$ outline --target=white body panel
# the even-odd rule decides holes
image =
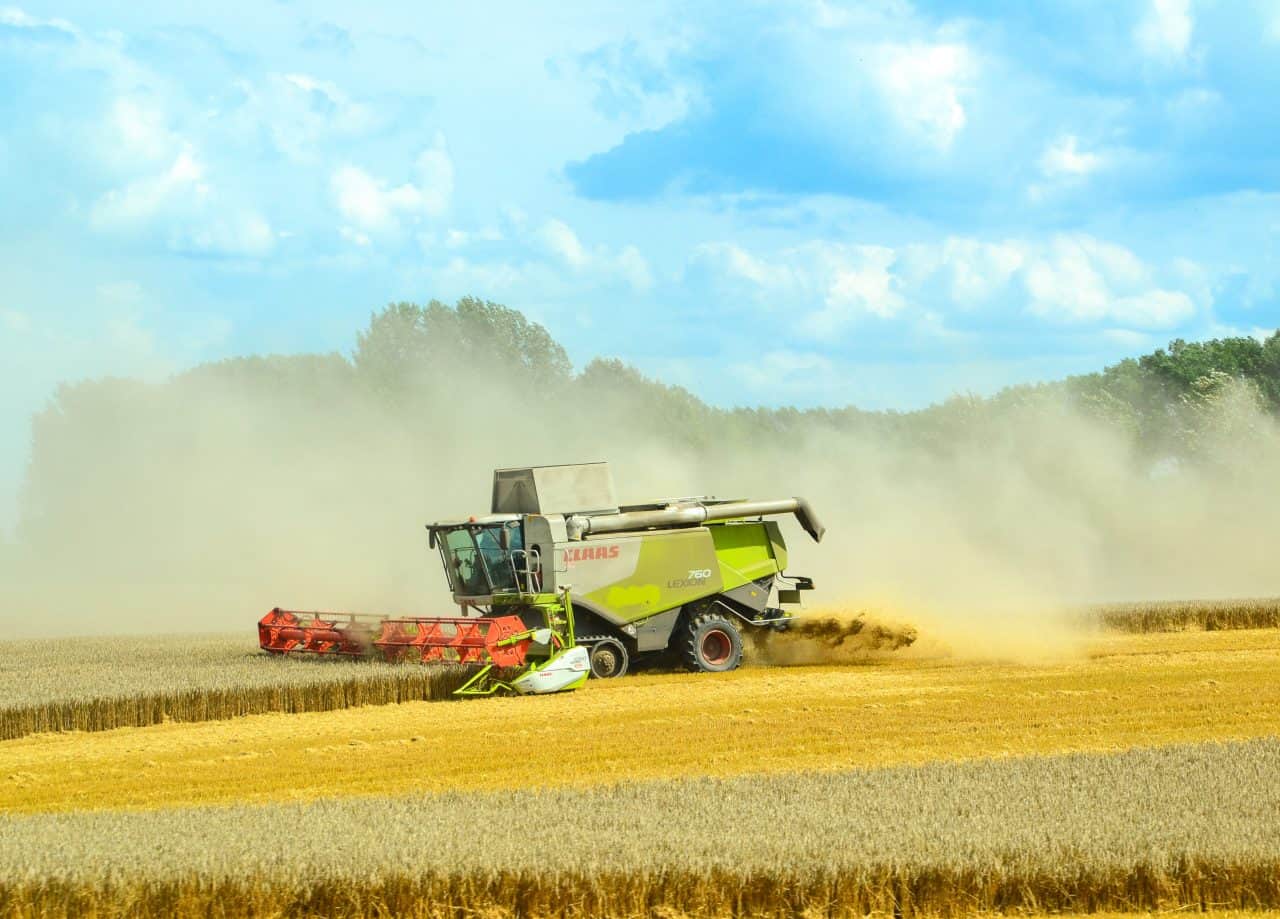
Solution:
[[[588,648],[581,646],[576,646],[553,658],[541,669],[526,674],[513,681],[512,686],[522,694],[538,694],[559,692],[584,677],[590,670],[590,658]]]

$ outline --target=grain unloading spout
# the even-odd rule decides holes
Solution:
[[[794,497],[767,501],[737,501],[720,503],[680,502],[660,509],[573,516],[566,520],[570,538],[580,538],[585,535],[665,528],[697,526],[706,522],[775,515],[793,514],[804,530],[818,543],[826,531],[809,504],[804,498]]]

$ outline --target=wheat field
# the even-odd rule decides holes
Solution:
[[[337,660],[298,656],[282,659],[260,653],[248,627],[243,636],[187,635],[112,637],[0,642],[0,741],[51,731],[95,731],[163,723],[217,720],[267,712],[297,713],[412,701],[444,700],[469,677],[462,669],[393,666],[374,661]],[[1106,605],[1090,608],[1078,616],[1082,625],[1125,633],[1272,628],[1280,627],[1280,599]],[[876,664],[893,652],[909,648],[916,636],[913,628],[887,629],[872,620],[866,628],[858,610],[817,610],[803,621],[818,638],[801,655],[758,653],[757,659],[805,663],[837,656],[841,663]],[[838,641],[828,638],[835,625]]]
[[[746,668],[729,674],[655,673],[592,683],[579,692],[553,696],[470,700],[456,704],[416,703],[310,713],[256,715],[219,722],[166,724],[98,733],[33,735],[0,745],[0,808],[19,811],[305,800],[321,796],[561,785],[594,781],[848,768],[1066,751],[1106,751],[1138,746],[1280,735],[1280,630],[1111,635],[1098,640],[1090,656],[1031,666],[897,657],[857,667]]]
[[[387,704],[330,687],[391,671],[424,674],[424,668],[265,658],[245,640],[218,638],[49,643],[0,663],[0,714],[43,706],[145,698],[165,700],[140,726],[25,734],[0,742],[0,917],[251,916],[813,916],[1264,909],[1280,904],[1280,629],[1232,629],[1128,607],[1136,627],[1110,626],[1059,658],[1022,663],[955,658],[918,645],[856,658],[855,665],[753,666],[729,674],[643,673],[560,696]],[[317,694],[237,717],[233,702],[199,708],[200,695],[283,691]],[[190,698],[184,721],[169,710],[181,698]]]
[[[1085,613],[1085,620],[1095,622],[1106,629],[1139,633],[1195,629],[1210,630],[1280,628],[1280,598],[1205,600],[1110,604],[1093,607]]]
[[[705,915],[790,915],[812,909],[824,915],[959,913],[974,910],[1280,906],[1280,739],[1247,742],[819,773],[609,783],[587,788],[323,800],[306,804],[0,817],[0,912],[52,915],[146,903],[149,915],[216,908],[219,914],[461,914],[490,908],[503,915],[649,915],[666,908]]]
[[[96,731],[161,723],[214,720],[264,712],[323,711],[365,705],[445,699],[469,677],[464,669],[451,667],[402,667],[379,662],[324,659],[299,655],[285,659],[262,653],[252,636],[182,636],[86,638],[0,643],[0,740],[53,731]]]
[[[268,712],[312,712],[420,700],[445,700],[467,679],[467,673],[453,668],[420,669],[359,660],[315,659],[302,654],[283,660],[260,653],[248,627],[244,635],[191,635],[91,637],[37,641],[0,641],[0,741],[48,731],[103,731],[168,722],[210,721]],[[1089,609],[1078,616],[1082,626],[1132,633],[1280,627],[1280,600],[1222,600],[1218,602],[1114,604]],[[801,646],[802,654],[756,654],[757,661],[773,658],[776,663],[807,663],[835,657],[842,663],[871,664],[914,643],[915,631],[910,628],[885,628],[872,619],[866,629],[859,611],[818,611],[804,620],[810,626],[838,625],[840,649],[823,640]]]

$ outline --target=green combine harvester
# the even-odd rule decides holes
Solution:
[[[502,469],[495,471],[490,514],[429,524],[430,546],[439,550],[460,617],[380,617],[274,609],[258,623],[261,647],[275,654],[302,652],[480,666],[459,694],[542,693],[577,688],[588,679],[623,676],[634,662],[666,657],[694,671],[727,672],[742,663],[744,629],[785,629],[811,578],[786,575],[787,549],[776,516],[792,515],[816,542],[825,531],[804,498],[758,501],[687,498],[626,506],[617,504],[607,463]]]

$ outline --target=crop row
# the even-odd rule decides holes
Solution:
[[[266,712],[324,711],[361,705],[447,698],[468,676],[462,668],[398,666],[375,662],[270,657],[245,639],[214,636],[170,636],[161,638],[126,637],[3,643],[0,653],[0,741],[39,732],[78,730],[93,731],[174,721],[205,721]]]
[[[1112,604],[1094,607],[1089,614],[1090,618],[1105,629],[1136,633],[1179,631],[1192,629],[1213,630],[1280,628],[1280,598],[1261,599],[1207,600]]]
[[[0,817],[0,916],[139,915],[475,915],[651,915],[663,912],[732,915],[962,914],[980,910],[1076,911],[1280,906],[1280,739],[1245,742],[853,771],[621,784],[587,789],[324,800],[304,804]]]

